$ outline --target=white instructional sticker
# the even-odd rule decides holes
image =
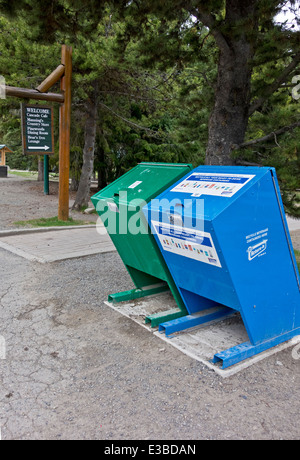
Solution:
[[[131,189],[134,189],[135,188],[143,182],[141,181],[137,181],[135,182],[127,188]]]
[[[231,197],[236,193],[253,178],[255,177],[254,175],[240,174],[210,173],[200,173],[194,172],[170,191],[174,192],[187,193],[192,195],[192,197],[199,197],[202,195],[210,195],[222,197]]]
[[[181,226],[176,226],[152,221],[153,226],[162,246],[163,250],[185,257],[186,257],[218,267],[222,267],[210,233],[198,231],[193,229],[188,229]]]

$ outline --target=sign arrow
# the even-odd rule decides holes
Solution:
[[[29,146],[28,149],[31,150],[45,150],[45,151],[49,150],[50,147],[48,146],[39,147],[35,147]]]

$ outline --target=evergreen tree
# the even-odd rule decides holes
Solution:
[[[295,101],[291,97],[289,89],[293,76],[298,75],[300,70],[300,54],[299,50],[300,34],[299,27],[300,23],[299,14],[295,18],[294,24],[298,23],[298,27],[275,23],[276,16],[284,6],[291,14],[299,2],[252,0],[242,1],[234,0],[186,1],[182,0],[161,2],[157,1],[137,0],[123,7],[123,15],[128,18],[128,26],[120,41],[125,41],[133,35],[138,36],[141,51],[146,57],[147,62],[159,62],[162,66],[174,64],[185,67],[190,62],[206,63],[208,55],[216,57],[215,63],[211,63],[211,72],[216,65],[217,73],[215,81],[208,79],[214,88],[213,105],[209,99],[206,104],[212,109],[207,120],[208,133],[205,160],[206,164],[269,164],[277,167],[285,204],[288,211],[299,216],[299,193],[294,191],[300,188],[299,161],[299,116]],[[263,141],[265,146],[259,153],[254,146]],[[210,37],[213,41],[218,53],[211,53]],[[189,44],[188,50],[185,46],[187,39]],[[153,26],[158,20],[159,26]]]
[[[298,2],[254,0],[176,0],[161,2],[157,0],[109,1],[48,0],[42,3],[35,0],[1,0],[0,10],[25,18],[31,29],[32,39],[71,43],[78,52],[73,55],[77,78],[74,85],[74,110],[77,133],[84,132],[84,123],[87,118],[86,104],[95,92],[93,85],[97,83],[98,93],[94,102],[97,106],[96,129],[92,137],[99,140],[95,150],[97,168],[104,164],[107,169],[101,178],[102,183],[122,173],[140,159],[182,159],[199,164],[269,164],[277,167],[287,209],[297,212],[293,198],[297,198],[295,191],[299,186],[299,133],[298,102],[291,97],[291,80],[300,71],[299,30],[275,22],[276,14],[285,6],[291,10]],[[85,142],[79,141],[78,147],[83,148]]]
[[[5,17],[0,15],[0,26],[1,30],[0,49],[0,73],[5,79],[6,85],[35,89],[42,80],[57,66],[57,62],[59,62],[60,48],[57,44],[51,45],[47,45],[36,43],[31,41],[32,31],[26,22],[22,17],[14,21],[10,21]],[[21,118],[20,103],[29,101],[13,98],[8,98],[0,101],[0,141],[10,146],[14,153],[8,157],[8,165],[13,168],[28,169],[37,169],[37,158],[34,156],[23,156],[22,152],[21,129]],[[57,124],[55,127],[57,132]]]
[[[141,52],[150,59],[170,65],[171,61],[179,64],[197,56],[199,61],[205,60],[207,50],[206,41],[203,37],[203,27],[206,27],[207,35],[212,36],[218,49],[217,65],[218,69],[214,95],[214,105],[210,114],[208,140],[206,152],[206,163],[211,164],[232,164],[232,151],[244,142],[250,116],[255,112],[263,110],[268,100],[292,75],[295,70],[299,69],[300,55],[298,50],[300,31],[287,30],[281,25],[275,23],[274,18],[287,1],[244,0],[230,0],[190,1],[180,0],[161,2],[157,0],[137,0],[127,4],[123,10],[124,16],[128,18],[128,26],[122,38],[124,40],[134,34],[139,36],[142,40]],[[260,84],[252,86],[252,76],[260,65],[274,65],[280,58],[284,64],[284,69],[277,67],[268,85],[260,79]],[[184,44],[187,36],[189,36],[189,51],[185,49]],[[159,26],[153,29],[153,21],[159,20]]]

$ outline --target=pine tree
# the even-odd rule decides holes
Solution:
[[[300,53],[299,49],[300,31],[275,22],[274,18],[285,4],[290,10],[297,2],[256,0],[168,0],[164,2],[157,0],[136,0],[132,2],[117,0],[108,2],[92,0],[63,0],[40,2],[36,0],[9,1],[1,0],[0,9],[24,16],[32,28],[32,36],[48,41],[70,41],[81,48],[76,65],[78,80],[75,84],[76,111],[80,111],[93,92],[92,82],[98,81],[99,87],[96,135],[106,147],[97,149],[100,163],[110,165],[115,174],[120,174],[140,158],[190,158],[209,164],[268,164],[277,166],[286,204],[295,211],[295,191],[299,186],[299,133],[298,102],[292,99],[290,92],[292,77],[299,74]],[[168,94],[156,105],[148,100],[141,88],[151,89],[151,74],[163,82]],[[100,55],[109,57],[109,65],[102,63]],[[143,125],[146,129],[140,130],[138,125]],[[130,93],[134,98],[126,97]]]
[[[137,0],[128,4],[123,10],[124,16],[129,17],[128,26],[123,36],[124,41],[127,36],[138,35],[144,41],[141,51],[154,61],[166,62],[169,66],[171,61],[181,63],[188,59],[189,53],[194,60],[196,52],[199,62],[205,57],[206,43],[202,41],[203,26],[207,29],[207,34],[212,37],[218,50],[217,65],[218,70],[214,95],[215,102],[210,115],[206,160],[207,164],[233,164],[232,152],[244,142],[250,116],[256,112],[263,110],[268,100],[291,76],[295,69],[299,69],[300,55],[298,51],[300,32],[286,29],[274,23],[274,18],[286,2],[282,1],[246,0],[230,0],[188,1],[180,0],[161,2],[157,0]],[[252,78],[255,71],[260,65],[270,63],[274,65],[280,59],[284,60],[285,69],[279,68],[273,74],[273,79],[267,84],[260,81],[260,85],[252,86]],[[190,38],[190,53],[184,49],[183,45],[186,35],[196,28],[200,31],[194,38]],[[159,20],[159,26],[154,29],[152,35],[153,22]]]

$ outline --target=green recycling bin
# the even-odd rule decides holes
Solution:
[[[188,164],[148,163],[143,162],[138,165],[96,194],[91,199],[100,217],[135,285],[135,289],[110,295],[108,300],[114,303],[143,297],[170,290],[177,304],[177,308],[147,316],[145,321],[154,327],[163,322],[181,317],[187,314],[185,306],[153,236],[142,209],[146,204],[192,170],[192,165]]]

